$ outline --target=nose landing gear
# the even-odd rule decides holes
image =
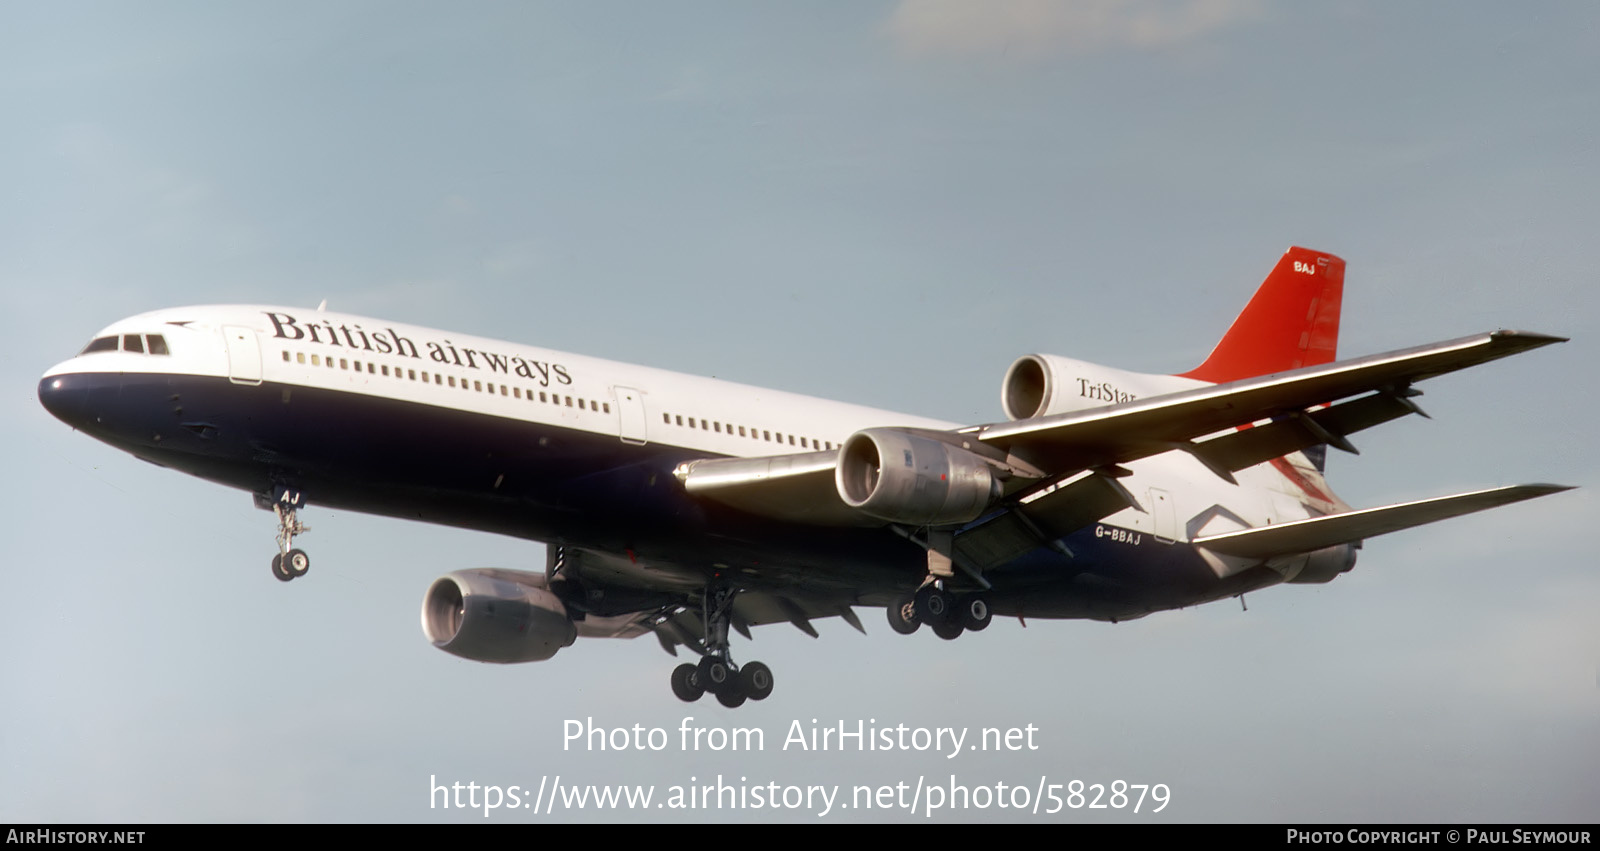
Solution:
[[[300,522],[297,517],[297,510],[304,506],[303,493],[283,487],[278,487],[271,505],[278,522],[277,542],[280,551],[272,557],[271,568],[273,576],[281,581],[287,582],[304,575],[309,571],[310,557],[303,550],[292,547],[294,537],[309,531],[310,527]]]

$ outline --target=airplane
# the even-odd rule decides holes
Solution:
[[[771,695],[774,674],[763,662],[734,662],[729,629],[750,638],[750,626],[787,622],[815,637],[814,619],[836,616],[865,633],[854,607],[883,607],[893,631],[909,635],[925,624],[944,640],[985,629],[994,616],[1123,620],[1241,595],[1275,584],[1325,583],[1350,570],[1365,538],[1569,489],[1548,483],[1503,487],[1360,510],[1334,496],[1324,476],[1326,446],[1356,453],[1349,434],[1421,411],[1415,383],[1565,339],[1508,329],[1340,361],[1336,356],[1345,262],[1334,255],[1293,246],[1284,254],[1206,361],[1181,375],[1140,374],[1046,353],[1021,356],[1001,380],[1003,421],[966,425],[324,310],[262,305],[181,306],[116,321],[39,381],[41,404],[71,427],[149,462],[247,492],[278,521],[272,575],[285,582],[307,575],[311,559],[294,541],[309,530],[299,512],[316,505],[510,535],[547,544],[543,573],[498,568],[451,571],[427,588],[420,617],[425,636],[439,649],[473,661],[511,663],[545,660],[580,637],[654,637],[674,657],[682,646],[700,658],[671,672],[674,695],[691,702],[709,692],[728,708]]]

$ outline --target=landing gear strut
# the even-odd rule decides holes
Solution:
[[[300,522],[297,517],[297,510],[304,505],[303,493],[279,486],[271,506],[278,520],[277,540],[279,552],[273,556],[271,567],[274,577],[285,583],[308,573],[310,563],[309,557],[303,550],[292,548],[294,536],[310,531],[310,527]]]
[[[989,625],[992,614],[983,591],[957,594],[947,590],[946,584],[955,578],[957,567],[986,592],[991,586],[976,568],[959,560],[955,550],[953,535],[950,530],[931,529],[919,531],[897,526],[890,526],[895,531],[927,551],[928,574],[914,594],[896,600],[887,607],[887,618],[892,629],[899,634],[912,634],[925,622],[941,638],[952,641],[966,631],[981,631]]]
[[[694,702],[707,692],[714,694],[719,703],[730,708],[738,707],[748,700],[763,700],[772,693],[774,681],[770,668],[761,662],[750,662],[741,667],[733,663],[729,652],[728,631],[731,621],[733,602],[738,592],[728,588],[709,588],[703,593],[700,614],[705,625],[704,654],[699,662],[681,664],[673,672],[671,679],[673,692],[681,701]]]

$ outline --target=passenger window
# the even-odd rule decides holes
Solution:
[[[664,423],[670,425],[671,423],[671,415],[664,413],[663,418]]]
[[[454,376],[450,376],[448,379],[449,384],[448,386],[452,388],[456,387],[456,380]]]
[[[284,362],[288,362],[291,360],[290,353],[285,350],[282,353],[282,358]]]
[[[482,386],[480,381],[473,380],[474,389],[480,392],[482,391]]]
[[[386,377],[390,375],[388,365],[383,365],[381,368],[381,374]]]
[[[305,354],[302,352],[296,352],[296,362],[300,364],[305,364]]]
[[[573,400],[571,396],[565,397],[566,407],[573,407]]]
[[[163,335],[146,335],[146,339],[149,353],[153,355],[165,356],[169,354]]]
[[[513,398],[520,399],[522,398],[520,387],[516,387],[518,388],[513,388]]]
[[[499,389],[501,396],[507,396],[508,394],[506,385],[502,384]]]
[[[763,436],[763,440],[770,442],[771,440],[771,435],[770,431],[763,430],[762,434]]]
[[[132,353],[144,353],[143,344],[141,336],[133,333],[128,335],[123,335],[123,350]]]
[[[417,380],[417,374],[415,370],[411,370],[407,369],[409,380],[413,381]]]
[[[742,437],[746,436],[746,428],[743,426],[738,426],[738,436]]]
[[[804,437],[800,437],[800,446],[803,448],[807,448],[807,439]]]
[[[713,422],[713,428],[716,433],[721,433],[722,430],[720,422]]]
[[[339,364],[340,364],[339,368],[343,370],[349,370],[349,364],[348,359],[344,358],[340,358]]]
[[[680,414],[675,417],[676,421],[676,425],[681,426],[683,425],[683,418]]]
[[[316,366],[321,366],[321,360],[319,355],[314,352],[311,356],[311,365]]]
[[[610,412],[608,401],[607,403],[602,403],[604,413],[609,414]]]
[[[795,445],[795,436],[791,434],[788,438],[788,442],[791,446]]]

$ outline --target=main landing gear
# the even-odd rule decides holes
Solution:
[[[707,692],[714,694],[719,702],[726,707],[735,708],[750,700],[763,700],[772,693],[774,682],[770,668],[761,662],[750,662],[742,666],[734,664],[729,653],[728,632],[736,590],[724,588],[706,589],[702,599],[701,614],[706,629],[704,655],[698,663],[683,663],[672,672],[671,682],[674,695],[686,702],[694,702]]]
[[[297,512],[304,504],[302,492],[279,487],[272,508],[278,520],[277,540],[279,552],[272,557],[271,569],[275,578],[287,582],[306,574],[310,565],[310,558],[303,550],[292,548],[294,536],[310,531],[310,527],[300,522],[297,517]]]
[[[907,634],[915,633],[923,623],[927,623],[937,636],[947,640],[955,639],[966,631],[980,632],[990,624],[992,614],[985,597],[979,593],[955,594],[944,589],[941,581],[928,581],[912,595],[895,602],[886,609],[890,626],[896,633]]]

